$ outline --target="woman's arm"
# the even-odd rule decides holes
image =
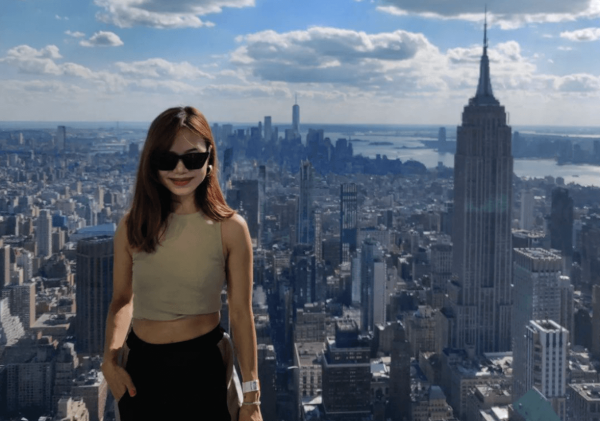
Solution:
[[[257,353],[257,343],[252,306],[253,260],[251,239],[246,222],[240,215],[236,214],[222,224],[223,239],[228,251],[227,266],[227,287],[230,321],[233,332],[235,346],[243,381],[258,380]],[[259,392],[244,394],[244,402],[258,401]]]
[[[130,377],[123,368],[118,367],[117,357],[124,342],[132,317],[133,306],[132,281],[132,259],[127,240],[125,229],[126,216],[120,222],[114,237],[113,294],[107,317],[106,325],[104,354],[101,369],[115,398],[119,399],[125,392],[126,387],[131,396],[135,396],[135,388]]]
[[[133,305],[132,278],[132,258],[127,239],[126,226],[128,213],[121,220],[115,232],[113,243],[114,254],[113,273],[113,291],[112,298],[107,317],[104,356],[104,361],[112,361],[116,362],[116,357],[125,340],[132,316]]]

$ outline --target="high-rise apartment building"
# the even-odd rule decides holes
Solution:
[[[592,286],[600,284],[600,214],[593,214],[584,217],[580,237],[580,248],[582,275],[581,278],[583,285],[580,287],[590,294]]]
[[[76,281],[76,292],[77,314],[75,321],[76,346],[78,353],[87,354],[103,354],[106,324],[106,318],[112,298],[113,264],[114,260],[113,237],[108,235],[82,239],[77,243],[76,260],[77,264]]]
[[[487,51],[487,24],[485,25],[483,53],[480,65],[480,76],[476,94],[463,109],[462,125],[457,128],[457,146],[454,169],[453,271],[457,278],[457,291],[453,305],[457,326],[452,346],[465,349],[474,349],[476,353],[510,351],[511,271],[511,226],[513,159],[511,149],[511,127],[507,125],[507,116],[504,108],[493,95]]]
[[[350,262],[352,253],[356,251],[357,246],[358,228],[358,222],[357,187],[353,182],[346,184],[341,184],[340,189],[340,241],[341,245],[340,250],[340,262]]]
[[[66,127],[64,126],[58,126],[57,129],[55,148],[60,151],[64,151],[65,150],[66,138]]]
[[[566,377],[567,372],[568,332],[562,327],[552,320],[531,320],[526,329],[525,337],[527,348],[526,389],[530,390],[534,386],[550,401],[554,410],[562,421],[566,421],[566,388],[567,384]]]
[[[559,287],[560,281],[562,260],[560,256],[543,249],[514,249],[514,282],[515,286],[512,319],[513,324],[512,328],[513,372],[513,402],[515,402],[527,393],[531,386],[528,382],[528,365],[532,362],[527,359],[528,345],[526,341],[526,330],[530,320],[549,320],[558,321],[561,317],[561,292]]]
[[[574,287],[569,277],[563,275],[559,277],[559,285],[558,283],[560,299],[560,315],[559,320],[555,320],[558,324],[569,331],[571,347],[574,345],[574,334],[575,330],[574,319]]]
[[[322,262],[323,258],[322,251],[322,214],[321,210],[317,208],[313,213],[313,220],[312,222],[314,227],[313,248],[317,262]]]
[[[359,329],[354,319],[341,319],[336,321],[335,332],[335,340],[327,337],[326,348],[322,362],[322,401],[328,420],[360,420],[370,415],[371,411],[371,395],[370,391],[371,383],[370,346],[368,338],[359,337]]]
[[[305,161],[301,161],[300,172],[300,193],[298,201],[297,236],[297,243],[302,244],[313,244],[314,240],[313,213],[313,196],[314,174],[314,169],[309,160]]]
[[[11,314],[14,316],[18,316],[24,329],[27,331],[32,327],[36,320],[36,286],[35,282],[28,281],[20,284],[18,283],[5,286],[4,288],[0,293],[0,298],[8,298],[10,307]]]
[[[298,135],[300,131],[300,108],[298,104],[297,103],[297,96],[296,98],[296,102],[293,106],[292,113],[292,128],[296,133],[296,135]]]
[[[267,232],[265,228],[266,224],[266,202],[267,198],[266,194],[267,174],[265,165],[259,165],[259,172],[258,178],[259,188],[259,233],[258,237],[259,241],[259,245],[262,246],[266,243],[266,234]]]
[[[591,342],[592,348],[591,350],[594,357],[596,358],[600,358],[600,285],[594,285],[593,288],[592,301],[593,305],[592,330],[592,338]]]
[[[526,230],[531,230],[534,226],[534,195],[533,191],[529,190],[522,190],[521,193],[520,221],[520,228]]]
[[[362,242],[360,254],[361,267],[360,271],[361,277],[361,329],[363,332],[374,331],[375,324],[384,324],[386,320],[386,280],[387,276],[386,265],[381,245],[369,237]]]
[[[410,373],[411,361],[411,354],[410,347],[404,326],[400,321],[393,322],[393,337],[391,347],[390,378],[389,403],[393,421],[402,421],[410,418],[411,414],[411,378]]]
[[[270,116],[265,116],[264,119],[264,139],[267,143],[268,142],[272,141],[272,117]]]
[[[561,251],[561,255],[571,257],[573,247],[572,240],[572,235],[574,219],[573,210],[573,200],[569,194],[569,190],[563,187],[558,187],[552,190],[552,204],[550,220],[550,232],[551,248]]]
[[[439,146],[443,146],[445,143],[447,139],[446,138],[446,128],[444,127],[440,127],[438,131],[438,142]]]
[[[431,306],[434,308],[441,308],[444,304],[447,282],[452,278],[452,246],[451,244],[439,242],[431,245],[430,250],[431,284]]]
[[[259,225],[261,217],[260,209],[261,195],[259,180],[232,180],[231,184],[232,188],[227,191],[227,203],[234,209],[238,210],[243,208],[246,218],[250,235],[253,240],[259,241]]]
[[[4,245],[4,240],[0,237],[0,292],[3,287],[10,284],[10,256],[11,248],[9,244]]]
[[[41,209],[37,221],[36,239],[38,246],[38,256],[48,258],[52,255],[52,217],[50,211],[46,209]]]

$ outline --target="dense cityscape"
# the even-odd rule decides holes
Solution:
[[[555,158],[560,163],[600,163],[600,140],[593,139],[591,154],[566,136],[540,138],[511,131],[506,112],[492,91],[487,44],[484,40],[477,91],[464,108],[455,141],[448,140],[445,127],[425,146],[454,155],[454,169],[441,164],[431,169],[416,160],[389,159],[385,154],[371,158],[355,154],[351,138],[330,139],[324,130],[309,128],[304,140],[300,134],[300,104],[292,106],[292,123],[280,132],[268,115],[255,127],[239,128],[231,124],[213,124],[212,133],[218,147],[219,179],[228,204],[246,219],[254,246],[253,308],[257,333],[262,415],[265,421],[410,421],[598,420],[600,411],[600,188],[566,184],[562,177],[520,178],[513,171],[514,157]],[[63,126],[47,129],[13,129],[0,132],[0,420],[114,420],[116,405],[100,370],[108,310],[112,293],[113,237],[117,225],[129,208],[145,129],[71,129]],[[228,330],[227,293],[223,291],[222,325]]]

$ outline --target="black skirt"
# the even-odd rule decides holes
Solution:
[[[130,349],[125,369],[130,374],[137,393],[132,398],[127,390],[117,403],[121,421],[146,420],[203,420],[230,421],[227,400],[226,367],[217,344],[222,339],[224,331],[219,324],[215,329],[205,335],[186,341],[164,344],[153,344],[143,341],[131,330],[127,339],[127,344]]]

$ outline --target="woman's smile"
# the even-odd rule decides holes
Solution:
[[[189,177],[191,178],[175,179],[171,179],[174,185],[179,186],[184,186],[188,184],[193,178],[194,177]]]

